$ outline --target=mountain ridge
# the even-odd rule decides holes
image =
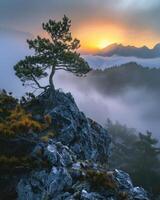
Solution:
[[[115,55],[127,57],[133,56],[139,58],[155,58],[160,57],[160,43],[157,43],[153,48],[149,48],[146,46],[145,45],[141,47],[137,47],[129,45],[126,46],[122,44],[114,43],[109,45],[103,49],[95,53],[94,55],[105,56],[111,57],[111,56]]]

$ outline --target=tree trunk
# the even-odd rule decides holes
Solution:
[[[51,90],[55,91],[55,88],[53,82],[53,77],[55,73],[55,67],[53,65],[50,76],[49,77],[49,82]]]
[[[53,77],[55,73],[55,66],[52,66],[51,73],[49,77],[50,93],[50,98],[49,96],[50,100],[50,101],[54,101],[55,93],[55,87],[53,81]]]

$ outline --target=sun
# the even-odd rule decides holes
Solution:
[[[107,40],[103,39],[105,40],[100,40],[98,43],[97,47],[100,49],[102,49],[109,45],[110,44]]]

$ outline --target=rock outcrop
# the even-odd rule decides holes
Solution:
[[[18,199],[21,200],[78,200],[76,199],[85,200],[127,200],[148,200],[147,194],[143,188],[138,187],[134,187],[130,178],[129,175],[122,171],[117,169],[110,171],[108,166],[108,162],[110,151],[111,138],[108,132],[95,122],[88,118],[81,112],[79,110],[71,94],[65,94],[62,92],[56,91],[56,98],[53,106],[45,110],[46,114],[51,116],[53,128],[57,130],[57,135],[47,142],[39,142],[35,147],[32,153],[32,157],[40,162],[46,160],[49,164],[48,169],[41,168],[34,170],[20,180],[17,187]],[[47,94],[44,94],[39,97],[40,101],[45,101],[47,98]]]

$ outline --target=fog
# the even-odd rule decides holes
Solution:
[[[18,79],[14,74],[13,66],[14,66],[16,62],[23,58],[30,53],[26,44],[26,38],[31,37],[31,35],[26,33],[20,32],[13,30],[1,30],[0,28],[0,88],[4,88],[7,90],[12,91],[17,94],[20,95],[20,93],[23,93],[24,88],[21,87],[21,83]]]
[[[109,95],[103,95],[98,91],[88,84],[87,80],[80,80],[72,75],[64,73],[65,72],[61,72],[56,75],[55,80],[56,85],[61,88],[66,92],[70,91],[74,97],[80,109],[85,112],[86,115],[104,125],[108,117],[115,122],[117,121],[128,126],[128,127],[135,128],[139,131],[143,132],[147,130],[151,131],[157,137],[159,137],[159,131],[160,125],[159,121],[160,117],[159,102],[154,94],[144,88],[138,89],[129,88],[121,95],[118,94],[113,96]]]
[[[135,128],[139,131],[144,131],[148,130],[152,131],[155,136],[158,137],[160,126],[159,120],[160,118],[160,114],[159,103],[156,97],[156,95],[152,95],[151,91],[147,91],[146,89],[142,88],[137,89],[129,88],[124,93],[120,95],[118,94],[113,96],[109,95],[105,95],[96,90],[93,86],[88,83],[87,77],[83,78],[78,78],[68,73],[60,71],[62,72],[58,72],[54,78],[56,88],[61,88],[65,92],[71,92],[74,97],[76,102],[81,110],[89,117],[97,121],[103,125],[108,118],[114,121],[118,121],[123,124],[125,124],[129,127]],[[21,83],[18,79],[14,74],[13,66],[18,60],[23,59],[25,55],[30,54],[25,43],[25,37],[22,37],[21,40],[17,39],[16,37],[8,39],[7,37],[0,37],[0,44],[1,42],[0,51],[0,87],[13,92],[13,94],[19,97],[31,88],[23,88]],[[111,59],[115,59],[115,57]]]
[[[118,66],[129,62],[135,62],[145,67],[154,68],[160,68],[160,58],[151,58],[147,59],[132,57],[124,57],[115,55],[111,57],[96,56],[88,55],[84,55],[83,57],[87,60],[91,67],[95,69],[103,69],[114,66]]]

